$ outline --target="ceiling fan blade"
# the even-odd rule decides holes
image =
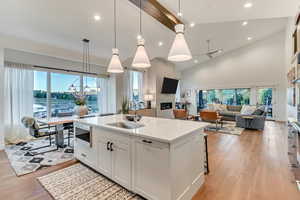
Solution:
[[[207,55],[207,53],[203,53],[201,54],[194,54],[191,56],[195,57],[198,57]]]
[[[219,52],[219,49],[215,49],[217,50],[213,50],[207,53],[210,54],[212,54],[210,55],[215,54]]]
[[[209,58],[213,58],[212,54],[208,53],[206,54]]]

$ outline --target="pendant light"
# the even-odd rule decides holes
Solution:
[[[90,64],[89,47],[89,43],[91,41],[85,38],[82,40],[83,44],[83,72],[90,73]],[[83,77],[85,78],[85,85],[83,86],[83,90],[84,94],[90,92],[90,89],[87,82],[87,77]]]
[[[138,41],[137,48],[135,56],[133,60],[132,66],[138,68],[147,68],[151,67],[151,65],[146,51],[144,46],[145,42],[142,35],[142,0],[140,0],[140,9],[139,16],[140,14],[139,21],[139,36]]]
[[[112,57],[109,64],[107,71],[107,72],[112,73],[123,73],[124,71],[124,70],[120,61],[119,54],[119,50],[117,48],[117,42],[116,19],[116,0],[114,0],[114,48],[112,50]]]
[[[192,59],[192,57],[191,53],[184,36],[184,24],[178,24],[176,25],[175,26],[176,36],[171,48],[168,56],[168,60],[177,62],[186,61]],[[180,0],[179,1],[179,6],[178,4],[179,9],[178,16],[180,17],[182,16],[181,9],[181,4]]]

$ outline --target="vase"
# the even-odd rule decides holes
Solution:
[[[75,114],[80,117],[82,117],[88,114],[88,107],[86,105],[82,105],[80,106],[76,106],[75,109]]]

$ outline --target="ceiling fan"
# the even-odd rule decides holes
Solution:
[[[207,40],[207,45],[208,49],[206,53],[200,54],[199,56],[205,55],[209,57],[210,59],[213,58],[214,55],[222,52],[223,50],[222,48],[214,49],[210,49],[210,40]]]

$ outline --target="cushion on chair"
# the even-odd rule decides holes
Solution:
[[[230,111],[236,112],[240,112],[242,108],[242,106],[241,106],[227,105],[227,110]]]
[[[222,116],[227,116],[234,117],[238,114],[241,114],[239,112],[225,111],[221,111],[218,113]]]
[[[207,109],[211,111],[215,111],[215,107],[214,104],[207,104],[208,109],[207,107]]]
[[[256,109],[256,106],[247,105],[243,105],[241,112],[242,115],[252,115],[252,112],[253,114]]]

